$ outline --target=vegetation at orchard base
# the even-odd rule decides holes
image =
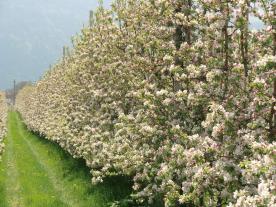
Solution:
[[[131,183],[129,178],[120,176],[109,178],[104,183],[94,186],[90,183],[90,174],[88,169],[83,161],[74,159],[57,145],[28,131],[21,119],[18,113],[10,110],[8,122],[8,132],[5,141],[6,147],[0,167],[0,206],[3,207],[92,207],[106,207],[111,205],[114,201],[128,198],[131,191]]]
[[[36,132],[57,143],[74,157],[84,159],[91,171],[93,184],[100,183],[112,175],[125,175],[133,178],[133,190],[131,198],[142,207],[161,202],[160,206],[173,207],[189,206],[228,207],[276,206],[276,156],[276,30],[275,19],[276,5],[274,0],[204,0],[200,1],[180,0],[115,0],[110,9],[105,9],[101,6],[95,13],[91,13],[90,26],[83,29],[80,34],[73,38],[74,49],[64,51],[64,57],[45,74],[43,78],[34,85],[23,88],[17,96],[16,105],[29,129]],[[250,30],[249,16],[257,17],[266,25],[265,29],[256,31]],[[119,202],[112,206],[121,206]]]

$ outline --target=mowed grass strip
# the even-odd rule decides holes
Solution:
[[[106,179],[104,183],[94,186],[91,183],[91,176],[88,169],[83,161],[74,159],[57,145],[28,131],[17,112],[11,111],[9,114],[9,132],[6,141],[7,146],[3,157],[3,161],[0,165],[0,207],[11,207],[15,206],[22,207],[61,207],[65,206],[80,207],[104,207],[115,201],[128,197],[131,192],[131,183],[127,177],[114,177]],[[9,186],[17,186],[14,191],[10,193]],[[16,200],[17,203],[7,202],[10,200]],[[12,168],[7,166],[13,166]]]
[[[8,121],[9,131],[7,139],[7,149],[6,153],[11,157],[6,164],[8,168],[7,180],[6,185],[6,189],[13,188],[13,175],[16,174],[18,175],[16,179],[19,186],[19,191],[17,191],[11,196],[15,197],[19,197],[21,201],[19,205],[8,202],[9,206],[30,207],[36,207],[57,206],[64,207],[69,206],[61,201],[59,196],[56,191],[47,174],[44,168],[39,161],[34,155],[31,150],[24,138],[20,133],[22,126],[18,120],[18,114],[14,112],[10,112]],[[9,170],[9,165],[14,166],[17,171],[16,173]],[[11,195],[8,190],[5,196],[10,197]],[[12,152],[8,150],[12,148]],[[9,147],[10,144],[14,147]],[[7,199],[8,201],[11,199]]]

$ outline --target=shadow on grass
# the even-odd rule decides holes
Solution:
[[[49,140],[35,132],[28,132],[31,133],[33,138],[49,149],[48,154],[51,157],[55,157],[63,162],[62,169],[63,178],[69,182],[78,179],[82,180],[85,184],[86,191],[85,193],[87,197],[81,199],[87,199],[88,201],[90,196],[97,197],[100,203],[101,198],[105,202],[107,207],[113,202],[120,201],[121,205],[120,206],[128,207],[137,206],[134,204],[123,204],[125,200],[128,200],[132,191],[132,178],[125,176],[114,176],[105,178],[104,182],[96,185],[92,185],[91,180],[91,176],[90,169],[86,165],[85,160],[80,158],[73,158],[68,152],[63,149],[56,143],[50,140]]]

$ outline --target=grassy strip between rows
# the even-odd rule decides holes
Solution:
[[[122,177],[114,177],[106,179],[104,183],[94,186],[91,183],[91,176],[88,169],[83,161],[74,159],[57,145],[45,139],[39,137],[28,131],[22,122],[18,113],[10,110],[8,122],[8,134],[5,140],[6,148],[3,156],[3,160],[0,164],[0,206],[3,207],[92,207],[102,207],[107,206],[114,201],[126,198],[131,193],[131,183],[128,178]]]

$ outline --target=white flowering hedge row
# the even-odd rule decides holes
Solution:
[[[133,199],[143,206],[161,201],[166,206],[275,206],[276,199],[275,154],[276,117],[275,112],[276,83],[275,58],[275,4],[271,1],[260,1],[238,0],[230,1],[204,0],[200,1],[180,0],[116,0],[110,10],[105,10],[101,6],[90,20],[90,26],[83,29],[79,36],[73,37],[74,49],[52,68],[35,85],[24,88],[17,97],[17,107],[29,128],[55,141],[74,156],[84,158],[91,169],[94,183],[101,182],[107,176],[121,174],[133,177]],[[253,31],[249,29],[249,15],[259,17],[267,26],[265,30]]]
[[[1,154],[2,154],[4,149],[4,145],[3,140],[5,136],[7,131],[6,127],[7,117],[8,106],[7,105],[5,93],[1,92],[0,93],[0,160],[1,158]]]

